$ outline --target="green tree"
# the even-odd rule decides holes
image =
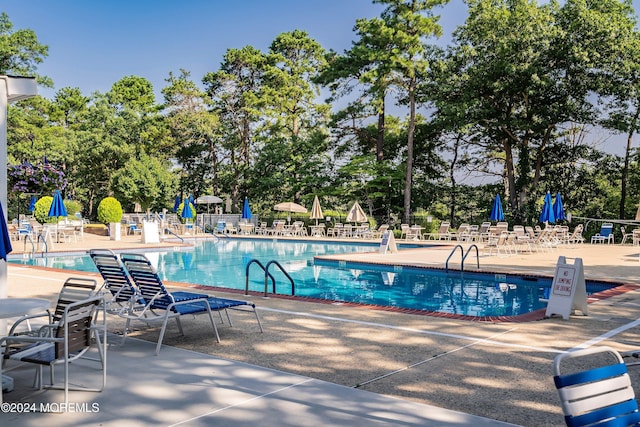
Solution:
[[[183,69],[178,77],[170,73],[168,80],[169,85],[162,90],[166,103],[167,123],[174,145],[173,149],[174,157],[180,166],[181,172],[179,188],[186,194],[193,194],[197,196],[204,193],[209,193],[209,187],[216,193],[217,171],[222,151],[219,142],[219,122],[217,114],[210,107],[210,101],[204,92],[198,88],[190,78],[190,74]],[[214,182],[212,186],[208,186],[207,182]]]
[[[329,106],[323,103],[319,104],[316,101],[320,89],[312,80],[325,61],[325,50],[304,31],[296,30],[291,32],[281,34],[272,42],[268,55],[264,82],[260,95],[264,103],[264,121],[260,131],[260,141],[262,148],[255,169],[268,173],[273,186],[267,187],[262,179],[251,182],[264,194],[269,194],[277,200],[290,199],[300,203],[302,195],[316,189],[326,164],[326,142],[328,134],[327,126]]]
[[[229,173],[231,177],[230,190],[233,206],[238,210],[244,195],[248,195],[248,187],[247,182],[253,159],[257,156],[257,148],[254,140],[256,129],[262,116],[259,108],[262,104],[259,93],[263,85],[266,61],[266,56],[258,50],[250,46],[246,46],[241,49],[229,49],[225,54],[219,71],[205,74],[203,81],[207,88],[207,92],[212,98],[221,121],[221,131],[224,146],[228,155],[228,159],[231,169]],[[217,179],[214,179],[214,195],[218,192]]]
[[[448,0],[374,0],[374,2],[387,5],[381,16],[379,28],[380,33],[389,39],[388,45],[392,54],[388,59],[394,74],[393,85],[400,90],[400,101],[408,106],[409,112],[406,153],[403,213],[404,222],[410,222],[413,177],[414,145],[416,122],[417,91],[419,81],[426,76],[430,63],[430,50],[425,43],[425,39],[441,35],[441,27],[437,23],[438,17],[434,16],[432,10],[436,6],[445,4]]]
[[[28,29],[14,30],[13,25],[6,13],[2,12],[0,15],[0,75],[12,75],[30,77],[36,77],[39,83],[46,86],[52,86],[51,80],[45,76],[41,76],[37,74],[37,67],[44,59],[48,54],[48,46],[40,44],[34,31]]]
[[[144,211],[149,209],[159,211],[170,206],[177,186],[177,177],[169,171],[168,166],[160,160],[142,153],[138,159],[130,159],[123,168],[115,172],[112,178],[112,186],[115,198],[131,211],[133,210],[135,203],[139,203]]]

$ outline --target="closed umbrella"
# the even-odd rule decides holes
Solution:
[[[0,203],[0,259],[7,260],[7,255],[12,251],[12,247],[7,224],[4,214],[3,209]]]
[[[243,206],[242,215],[242,219],[245,219],[250,220],[252,217],[252,215],[249,202],[247,197],[245,197]]]
[[[53,200],[48,214],[49,217],[56,217],[56,234],[58,237],[58,217],[64,217],[68,216],[67,211],[65,207],[59,190],[56,190],[54,194]]]
[[[193,218],[193,212],[191,208],[191,203],[190,201],[187,197],[184,202],[183,208],[181,213],[181,217],[184,219],[189,219]]]
[[[551,197],[550,192],[547,192],[544,201],[542,211],[539,218],[540,222],[544,222],[555,223],[555,215],[553,209],[552,201]]]
[[[35,208],[35,205],[37,200],[35,196],[32,196],[30,200],[29,211],[30,212],[34,212]]]
[[[501,201],[499,194],[496,194],[490,215],[490,220],[493,221],[503,221],[504,219],[504,213]]]
[[[176,196],[175,199],[174,203],[173,212],[177,212],[179,208],[180,202],[181,204],[181,200],[180,196]]]
[[[356,201],[349,211],[346,217],[346,222],[358,222],[360,223],[367,222],[367,217],[365,213],[357,201]]]
[[[316,225],[318,225],[318,219],[322,219],[324,218],[321,206],[317,195],[316,195],[314,199],[311,211],[310,219],[315,219],[316,221]]]
[[[556,196],[555,200],[553,204],[553,208],[554,216],[556,221],[561,221],[566,219],[561,194],[558,192]]]

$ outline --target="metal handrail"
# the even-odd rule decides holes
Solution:
[[[253,263],[257,264],[261,268],[262,268],[265,273],[265,282],[267,282],[267,277],[271,278],[274,289],[275,289],[275,278],[269,273],[267,271],[264,265],[257,259],[251,259],[247,264],[245,270],[245,295],[249,295],[249,268]],[[266,289],[266,283],[265,286]]]
[[[180,236],[168,228],[165,228],[165,233],[171,234],[179,239],[180,239],[181,243],[184,243],[184,239]]]
[[[464,261],[471,251],[472,248],[476,248],[477,267],[479,270],[479,251],[477,245],[474,244],[469,247],[466,254],[462,245],[458,244],[453,249],[449,255],[446,261],[445,267],[445,271],[448,272],[448,263],[450,259],[459,247],[461,251],[461,271],[464,271]]]
[[[199,229],[202,230],[203,233],[212,235],[215,239],[213,240],[217,241],[221,238],[212,231],[210,231],[203,227],[197,224],[194,225]]]
[[[24,242],[23,251],[26,252],[27,238],[31,244],[31,253],[35,253],[35,246],[30,234],[25,234],[24,238]]]
[[[475,248],[476,250],[476,254],[477,266],[478,270],[480,268],[479,263],[479,251],[477,245],[473,244],[468,248],[466,253],[464,255],[461,262],[461,270],[464,270],[464,262],[466,258],[469,254],[470,253],[472,248]]]
[[[268,285],[267,276],[269,268],[274,263],[290,281],[292,287],[292,291],[291,295],[295,295],[295,284],[293,279],[286,271],[280,263],[274,260],[267,262],[265,270],[265,291],[264,296],[267,297],[268,293]],[[276,291],[275,281],[273,283],[273,292],[275,295]]]
[[[461,258],[464,259],[464,251],[463,247],[459,244],[457,244],[453,249],[449,255],[446,261],[445,266],[445,271],[448,272],[448,263],[450,259],[453,255],[455,253],[456,249],[460,248],[461,254]],[[461,264],[461,268],[462,270],[462,266]]]

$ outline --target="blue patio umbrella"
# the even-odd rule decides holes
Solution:
[[[29,211],[29,212],[33,212],[35,209],[35,205],[37,200],[35,196],[32,196],[30,200]]]
[[[53,200],[48,214],[49,217],[59,217],[63,216],[64,217],[68,216],[67,211],[64,205],[62,197],[59,190],[56,190],[54,194]]]
[[[564,210],[563,203],[561,196],[562,195],[558,192],[556,196],[555,200],[553,204],[553,210],[556,221],[559,221],[567,219],[566,218]]]
[[[499,194],[497,194],[494,200],[490,216],[490,220],[493,221],[503,221],[504,219],[504,212],[502,206],[501,200]]]
[[[245,197],[244,202],[242,213],[242,219],[245,219],[250,220],[252,217],[252,215],[249,202],[247,197]]]
[[[193,212],[191,208],[191,203],[190,201],[187,197],[184,202],[183,209],[181,213],[181,217],[185,219],[189,219],[193,218]]]
[[[0,258],[6,261],[8,253],[12,252],[12,247],[8,230],[7,224],[5,220],[3,209],[0,203]]]
[[[180,202],[181,204],[181,200],[180,196],[176,196],[175,198],[173,212],[177,212],[179,208]]]
[[[543,206],[542,211],[539,218],[540,222],[545,222],[554,223],[556,220],[555,216],[551,197],[550,192],[547,192],[545,197]]]

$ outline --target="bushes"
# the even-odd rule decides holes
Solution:
[[[53,196],[45,196],[37,200],[33,214],[36,220],[40,223],[53,223],[57,222],[57,218],[47,216],[53,201]]]
[[[52,204],[53,200],[53,196],[44,196],[36,201],[35,208],[33,214],[36,220],[40,223],[56,223],[59,218],[53,217],[49,217],[48,214]],[[79,202],[71,200],[64,200],[64,205],[67,211],[68,216],[72,217],[81,210],[81,205]]]
[[[104,224],[114,223],[118,223],[122,220],[123,212],[122,207],[119,201],[113,197],[105,197],[100,203],[97,210],[97,217],[98,221]]]

